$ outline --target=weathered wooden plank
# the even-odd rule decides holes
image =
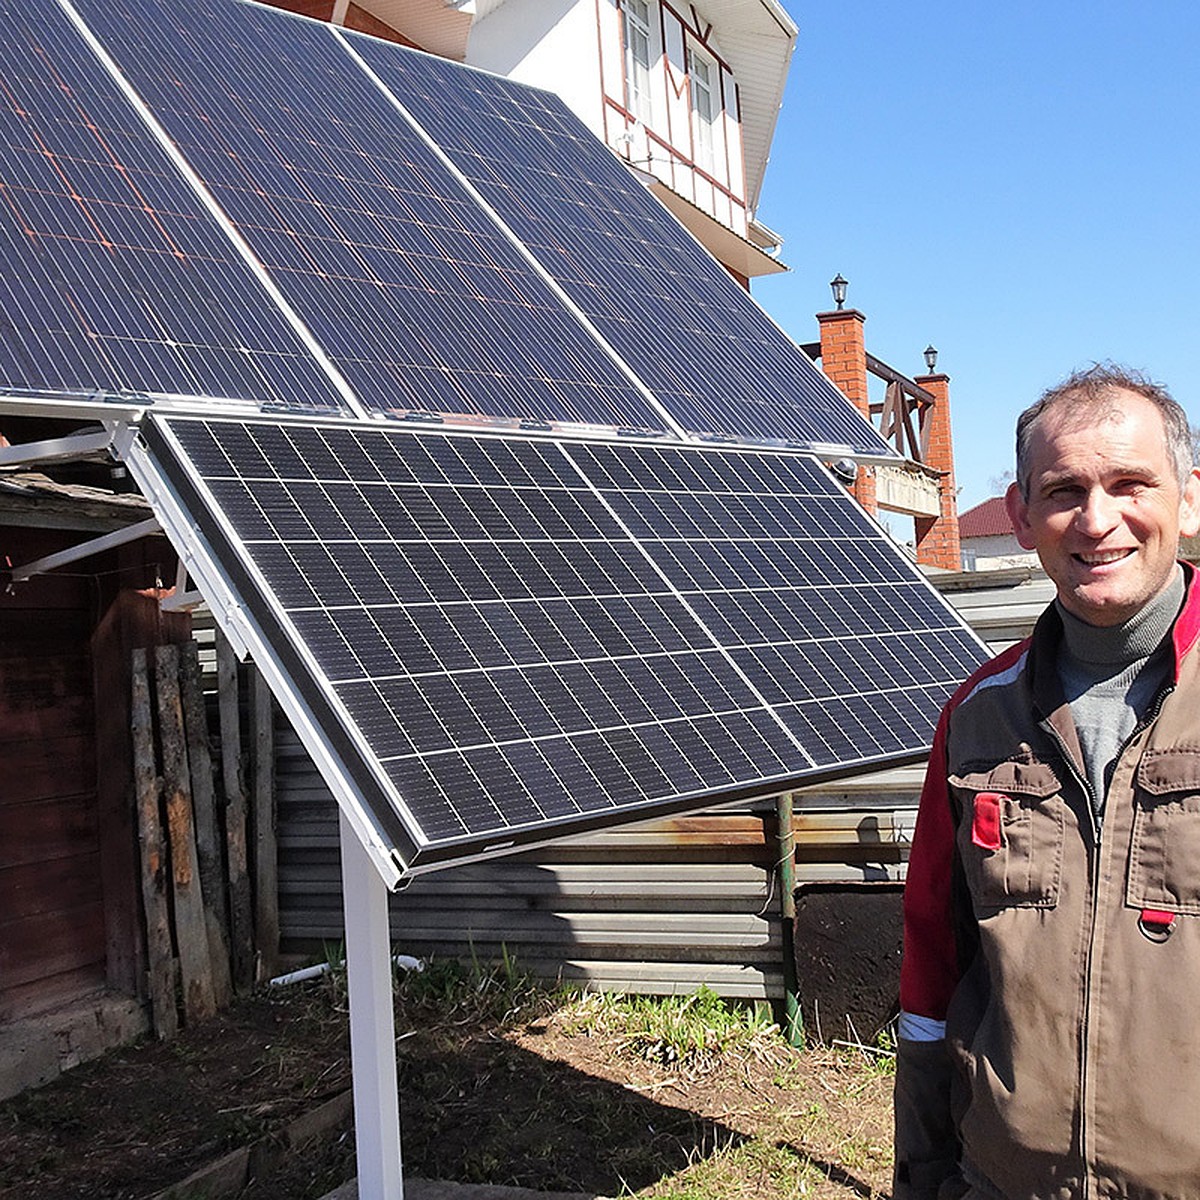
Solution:
[[[155,648],[155,674],[163,769],[163,788],[170,856],[175,937],[179,954],[185,1021],[192,1024],[213,1015],[216,1009],[206,923],[199,875],[179,681],[179,647],[168,645]]]
[[[106,982],[103,962],[97,961],[76,969],[39,978],[31,983],[12,986],[0,985],[0,1025],[28,1017],[30,1013],[45,1012],[103,988]],[[0,1097],[10,1090],[12,1079],[0,1078]]]
[[[231,644],[218,629],[216,639],[222,782],[225,795],[225,821],[230,914],[231,964],[234,987],[242,994],[254,985],[254,932],[247,850],[247,809],[242,761],[237,662]]]
[[[253,675],[254,783],[253,791],[255,852],[254,859],[255,873],[254,888],[256,948],[261,979],[274,975],[279,951],[280,929],[279,925],[274,752],[274,707],[272,694],[261,672],[255,668]]]
[[[166,843],[159,814],[161,781],[156,768],[147,657],[145,649],[135,649],[132,655],[131,725],[134,749],[134,771],[141,867],[141,885],[146,924],[146,937],[148,952],[148,988],[151,1000],[154,1030],[160,1039],[170,1038],[178,1029],[178,1019],[175,998],[176,966],[171,943],[168,908]]]
[[[47,861],[0,869],[0,894],[4,899],[0,920],[8,921],[23,917],[60,911],[65,905],[74,906],[101,902],[104,896],[100,881],[98,851],[94,850]]]
[[[0,807],[0,868],[14,867],[22,864],[44,862],[98,849],[98,835],[93,795],[89,793],[77,796],[65,796],[43,801]]]
[[[214,999],[218,1007],[227,1007],[233,995],[228,938],[228,911],[222,842],[216,810],[212,760],[209,744],[207,715],[202,687],[198,648],[193,641],[180,646],[180,682],[201,888],[208,939]]]
[[[0,976],[6,987],[16,987],[66,972],[93,966],[103,969],[105,959],[103,906],[98,900],[87,904],[14,920],[0,920]]]
[[[140,872],[137,854],[136,806],[130,801],[134,791],[133,745],[130,736],[130,665],[132,649],[189,638],[190,621],[187,615],[162,613],[157,593],[121,588],[96,626],[89,643],[92,672],[90,696],[95,713],[95,745],[91,750],[101,849],[100,866],[105,898],[108,985],[125,993],[144,994],[145,949],[138,892]]]
[[[0,774],[0,806],[93,792],[96,782],[96,761],[94,740],[86,734],[51,735],[4,744],[1,752],[4,766]]]
[[[10,665],[4,670],[0,692],[0,748],[43,736],[78,736],[91,737],[93,733],[92,684],[85,648],[76,653],[64,653],[56,646],[57,652],[40,657],[33,651],[14,668]]]

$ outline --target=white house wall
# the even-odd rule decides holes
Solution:
[[[470,33],[466,62],[527,84],[556,92],[599,138],[605,137],[601,84],[600,39],[597,22],[596,0],[511,0],[476,22]]]

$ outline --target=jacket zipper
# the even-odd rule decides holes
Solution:
[[[1096,798],[1090,783],[1077,767],[1064,741],[1050,722],[1046,720],[1040,723],[1058,748],[1070,773],[1083,790],[1093,835],[1093,849],[1089,861],[1089,891],[1091,908],[1090,923],[1084,967],[1084,989],[1080,1036],[1080,1057],[1078,1082],[1080,1101],[1080,1144],[1082,1187],[1082,1200],[1088,1200],[1091,1190],[1088,1145],[1089,1132],[1087,1116],[1088,1055],[1091,997],[1091,968],[1098,916],[1097,896],[1099,881],[1100,837],[1101,825],[1097,818]]]
[[[1098,897],[1101,849],[1101,824],[1097,817],[1096,798],[1090,783],[1080,772],[1060,735],[1047,719],[1039,723],[1057,746],[1071,774],[1084,791],[1093,835],[1093,851],[1090,861],[1091,917],[1085,964],[1079,1081],[1080,1093],[1080,1146],[1082,1161],[1082,1200],[1087,1200],[1091,1193],[1090,1151],[1089,1147],[1090,1131],[1088,1117],[1088,1069],[1091,999],[1091,965],[1094,952],[1100,906]],[[1148,710],[1119,749],[1114,762],[1121,758],[1133,740],[1156,719],[1168,695],[1174,691],[1174,684],[1169,684],[1161,690]]]

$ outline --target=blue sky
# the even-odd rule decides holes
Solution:
[[[865,312],[868,350],[910,376],[923,372],[922,349],[931,341],[940,351],[938,367],[950,374],[960,511],[993,494],[991,482],[1012,466],[1012,428],[1020,408],[1075,367],[1105,358],[1139,367],[1169,386],[1196,422],[1200,420],[1200,71],[1200,5],[1182,0],[986,4],[937,0],[914,6],[874,0],[829,5],[785,0],[801,30],[758,215],[782,236],[789,274],[755,282],[754,295],[800,341],[817,340],[814,312],[832,307],[828,282],[839,271],[851,282],[847,303]]]

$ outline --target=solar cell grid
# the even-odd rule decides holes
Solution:
[[[213,220],[52,0],[2,4],[6,35],[0,42],[0,254],[6,268],[0,274],[0,387],[56,395],[108,391],[232,398],[297,409],[342,410],[341,399],[280,314],[264,304],[263,291]]]
[[[84,18],[189,160],[363,403],[377,412],[417,411],[616,425],[662,430],[663,423],[638,391],[322,25],[258,6],[209,0],[79,1]]]
[[[500,840],[521,840],[684,805],[763,794],[826,771],[919,753],[952,682],[979,658],[979,648],[911,571],[895,580],[860,579],[844,612],[842,591],[812,576],[797,551],[823,536],[810,523],[778,538],[770,503],[821,498],[832,509],[852,504],[814,463],[787,456],[672,446],[459,436],[427,431],[172,417],[148,422],[150,443],[233,579],[260,621],[278,623],[280,656],[313,711],[344,731],[349,768],[411,864],[475,854]],[[909,672],[911,612],[940,648],[937,664]],[[898,560],[874,526],[859,516],[854,534],[877,558]],[[740,548],[750,546],[775,573],[746,576]]]
[[[887,446],[796,346],[556,96],[361,36],[350,35],[355,49],[442,148],[677,420],[692,432],[740,437],[843,443],[869,453],[889,453]]]
[[[685,454],[664,446],[649,448],[595,446],[576,451],[613,511],[761,695],[769,700],[819,764],[850,755],[849,735],[858,753],[892,754],[911,744],[916,730],[927,729],[949,689],[978,662],[978,648],[929,588],[916,580],[874,526],[842,496],[813,460],[790,455],[737,453]],[[936,676],[919,682],[904,669],[898,651],[909,628],[940,634]],[[812,739],[829,725],[811,710],[833,702],[849,734]],[[781,679],[794,678],[797,690],[780,692]],[[871,703],[886,693],[888,702],[873,710]]]

